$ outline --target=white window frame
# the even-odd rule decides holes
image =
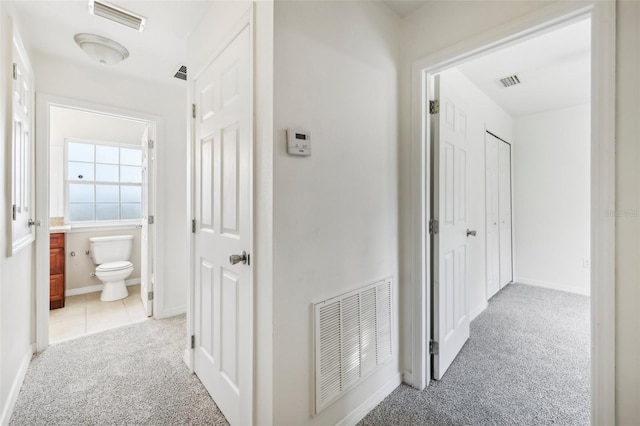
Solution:
[[[138,225],[142,223],[142,217],[137,219],[113,220],[71,221],[69,213],[69,186],[72,182],[73,184],[102,185],[133,186],[139,187],[144,191],[142,180],[138,183],[106,182],[95,180],[95,169],[96,161],[94,152],[94,179],[91,181],[72,181],[68,179],[68,151],[69,143],[81,143],[94,145],[94,150],[97,145],[122,148],[139,149],[144,159],[144,147],[140,144],[133,144],[110,142],[73,138],[64,138],[64,165],[63,176],[64,186],[63,190],[64,196],[64,223],[70,224],[73,228],[90,227],[108,227],[122,225]],[[144,167],[141,163],[142,173],[144,173]],[[144,209],[141,205],[141,216],[143,213]],[[95,193],[93,205],[97,204],[95,200]],[[118,205],[122,204],[119,200]],[[95,217],[95,209],[94,211],[94,219]]]

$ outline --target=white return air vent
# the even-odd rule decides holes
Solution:
[[[89,13],[136,30],[142,32],[144,29],[146,22],[146,18],[135,14],[123,8],[97,0],[89,0]]]
[[[314,305],[315,353],[315,413],[317,414],[377,369],[392,353],[392,335],[391,331],[392,305],[392,283],[390,278]]]

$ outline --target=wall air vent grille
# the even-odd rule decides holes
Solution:
[[[178,70],[174,75],[174,77],[185,81],[187,80],[187,68],[185,65],[181,65]]]
[[[500,81],[505,88],[508,87],[516,85],[521,83],[520,79],[517,75],[513,75],[500,79]]]
[[[146,18],[140,16],[120,7],[97,0],[89,0],[89,13],[136,30],[142,32],[144,29],[146,22]]]
[[[392,310],[391,296],[392,292],[392,281],[387,279],[314,305],[315,379],[315,413],[317,414],[381,366],[392,354],[392,330],[391,326]]]

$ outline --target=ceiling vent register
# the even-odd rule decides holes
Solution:
[[[521,84],[520,78],[516,75],[515,74],[511,76],[510,76],[500,79],[500,81],[505,88],[519,84]]]
[[[185,81],[187,80],[187,68],[185,65],[181,65],[178,70],[174,75],[174,77]]]
[[[142,32],[144,29],[146,22],[146,18],[135,14],[127,10],[117,6],[96,0],[89,0],[89,13],[133,29]]]

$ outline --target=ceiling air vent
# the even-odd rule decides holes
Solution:
[[[181,65],[178,70],[174,75],[174,77],[183,80],[187,81],[187,68],[185,65]]]
[[[508,87],[516,85],[521,83],[521,82],[518,76],[514,74],[515,75],[510,76],[500,79],[500,81],[505,88]]]
[[[136,30],[142,32],[146,23],[146,18],[135,14],[127,10],[117,6],[96,0],[89,0],[89,13]]]

